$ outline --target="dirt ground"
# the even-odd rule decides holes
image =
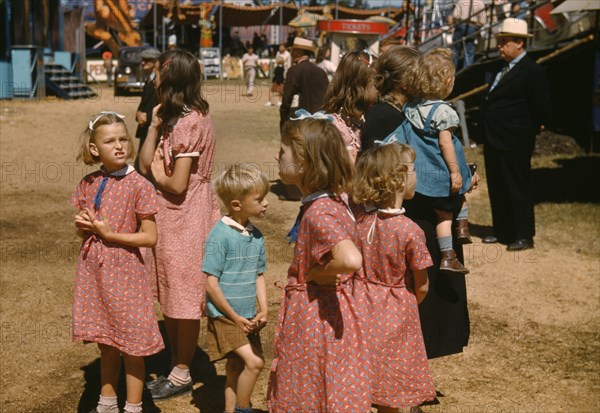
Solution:
[[[465,249],[466,265],[472,270],[467,280],[472,333],[464,353],[430,361],[439,394],[436,403],[422,407],[425,412],[600,412],[600,212],[597,182],[598,158],[574,154],[535,157],[537,233],[535,250],[512,254],[497,246],[484,246],[479,239],[489,231],[491,222],[485,182],[469,197],[472,228],[476,242]],[[126,115],[131,134],[135,131],[134,115],[139,97],[113,97],[111,90],[101,87],[99,99],[68,102],[49,99],[34,101],[1,101],[0,115],[1,331],[0,412],[13,413],[37,412],[42,413],[84,412],[95,406],[99,391],[99,352],[95,346],[71,342],[70,333],[72,288],[79,245],[72,223],[74,212],[67,202],[73,189],[83,175],[94,170],[74,161],[79,136],[92,114],[102,110],[116,110]],[[205,87],[217,133],[217,171],[235,161],[255,161],[266,171],[277,192],[277,168],[273,158],[278,149],[278,109],[264,106],[269,89],[263,84],[256,98],[241,97],[242,88],[237,84],[212,82]],[[276,194],[270,192],[268,217],[255,223],[265,235],[268,245],[269,325],[262,336],[268,361],[252,400],[257,411],[266,411],[265,395],[273,332],[281,294],[272,284],[285,279],[292,252],[284,237],[295,217],[298,203],[279,200]],[[200,350],[191,371],[196,382],[192,395],[155,403],[146,395],[144,399],[144,412],[186,413],[191,412],[214,413],[223,411],[224,364],[211,365]],[[147,359],[148,372],[154,374],[169,355],[163,354]],[[466,156],[479,161],[480,169],[485,176],[480,149],[471,149]]]

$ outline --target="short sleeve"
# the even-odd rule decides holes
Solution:
[[[148,181],[144,178],[140,176],[139,179],[139,187],[135,201],[135,211],[137,215],[142,216],[150,216],[156,214],[159,210],[159,206],[155,187]]]
[[[224,270],[224,266],[226,261],[227,245],[227,239],[221,235],[218,227],[220,220],[209,234],[205,242],[205,248],[202,267],[202,271],[215,277],[220,278]]]
[[[87,177],[82,179],[74,190],[71,196],[70,200],[70,204],[74,207],[78,209],[79,211],[83,210],[88,207],[86,200],[86,189],[88,186],[86,180]]]
[[[207,132],[202,130],[202,115],[196,112],[192,112],[179,119],[179,120],[171,132],[171,143],[173,154],[173,158],[186,157],[199,157],[204,148],[203,137],[201,134]]]
[[[264,238],[262,236],[260,239],[260,246],[257,269],[257,274],[261,274],[265,272],[266,270],[266,255]]]
[[[411,224],[406,228],[408,229],[406,245],[406,259],[408,267],[413,270],[420,270],[425,269],[433,265],[430,255],[425,242],[424,232],[415,224]]]
[[[438,108],[434,114],[432,121],[432,127],[436,130],[441,131],[456,128],[459,126],[460,121],[459,117],[457,113],[450,105],[446,103],[442,103]]]
[[[344,226],[338,217],[332,212],[325,212],[307,218],[307,224],[310,235],[310,253],[314,260],[320,265],[325,265],[330,257],[327,256],[333,248],[343,240],[353,240],[352,234],[345,230]]]

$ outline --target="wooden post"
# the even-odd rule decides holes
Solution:
[[[471,147],[466,119],[465,110],[465,104],[463,100],[459,100],[455,102],[457,110],[459,116],[460,124],[461,131],[463,139],[463,144],[468,147]]]

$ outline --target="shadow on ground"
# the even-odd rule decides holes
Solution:
[[[600,157],[596,156],[579,156],[581,157],[560,159],[555,161],[561,166],[557,168],[537,168],[532,171],[532,182],[534,201],[536,203],[600,203],[600,193],[596,179],[597,173],[600,169]]]

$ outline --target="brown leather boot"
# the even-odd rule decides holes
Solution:
[[[469,230],[469,224],[467,219],[458,219],[456,222],[456,237],[458,242],[462,244],[472,244],[472,239]]]
[[[441,257],[442,257],[439,270],[446,271],[456,273],[468,274],[469,270],[463,266],[457,258],[454,250],[449,250],[441,251]]]

